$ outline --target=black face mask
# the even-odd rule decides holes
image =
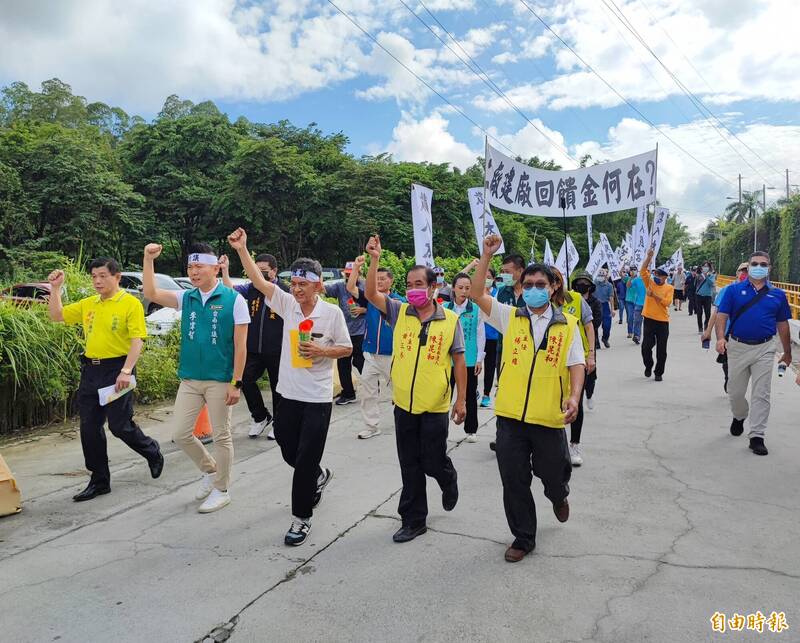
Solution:
[[[574,290],[580,294],[584,294],[589,291],[590,287],[588,285],[581,283],[574,285]]]

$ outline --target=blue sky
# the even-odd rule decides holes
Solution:
[[[572,0],[536,3],[523,0],[333,0],[395,56],[481,126],[475,126],[438,98],[327,2],[307,0],[178,0],[168,3],[134,0],[122,4],[104,0],[31,1],[6,5],[0,28],[0,84],[21,79],[36,88],[42,80],[57,76],[90,100],[103,100],[150,119],[171,92],[196,101],[212,99],[233,118],[242,115],[257,121],[288,119],[300,126],[315,121],[324,131],[343,131],[351,140],[350,151],[355,155],[391,152],[397,159],[470,165],[483,148],[484,128],[519,155],[551,158],[570,168],[583,153],[599,160],[634,155],[659,145],[659,197],[695,232],[724,208],[741,172],[746,190],[774,184],[767,202],[785,193],[784,167],[791,169],[791,183],[800,183],[800,125],[797,121],[800,77],[796,72],[800,41],[793,32],[800,19],[799,3],[788,0]],[[591,73],[526,9],[525,2],[571,47],[661,131],[656,130]],[[516,112],[432,34],[432,30],[471,65],[465,50],[531,123]],[[653,53],[723,124],[702,115],[655,58]]]

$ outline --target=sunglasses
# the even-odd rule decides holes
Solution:
[[[534,283],[528,282],[524,282],[522,286],[524,290],[529,290],[533,288],[538,288],[542,289],[547,288],[550,284],[546,281],[538,281]]]
[[[750,265],[752,267],[765,267],[765,268],[769,267],[769,263],[765,262],[751,262]]]

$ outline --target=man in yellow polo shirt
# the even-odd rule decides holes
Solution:
[[[66,306],[62,305],[61,290],[64,280],[64,272],[56,269],[47,277],[51,287],[49,310],[51,320],[73,324],[82,323],[86,345],[85,353],[81,360],[81,375],[78,393],[81,443],[87,468],[91,473],[90,482],[84,490],[73,497],[76,502],[89,500],[110,492],[110,479],[104,423],[108,419],[109,430],[148,461],[152,478],[158,478],[162,473],[164,461],[158,442],[144,434],[133,419],[133,394],[129,392],[104,406],[100,405],[98,389],[113,385],[118,392],[128,387],[135,372],[135,365],[141,353],[146,332],[143,307],[135,297],[120,289],[120,267],[114,259],[98,258],[89,265],[96,294]]]

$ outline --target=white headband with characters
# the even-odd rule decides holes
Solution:
[[[188,258],[188,264],[201,264],[206,265],[217,266],[219,263],[218,259],[215,255],[206,253],[191,253]]]
[[[321,282],[320,276],[313,272],[303,269],[297,269],[291,272],[291,276],[306,280],[310,282]]]

